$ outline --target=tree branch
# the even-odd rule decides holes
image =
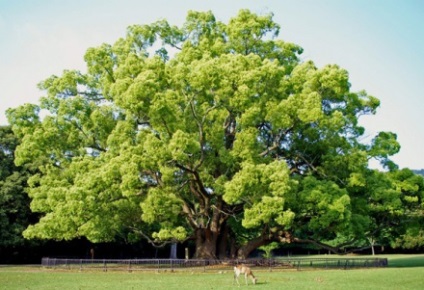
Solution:
[[[339,253],[340,249],[336,247],[333,247],[311,239],[307,239],[293,238],[293,241],[299,243],[313,244],[314,245],[319,247],[330,251],[334,253]]]
[[[151,238],[142,231],[136,228],[132,227],[130,227],[133,231],[141,236],[147,240],[153,247],[158,248],[162,248],[169,244],[180,242],[182,242],[174,239],[168,241],[164,241],[159,243],[159,241],[150,239]]]

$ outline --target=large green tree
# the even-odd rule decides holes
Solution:
[[[8,119],[22,142],[16,153],[16,163],[36,166],[41,171],[29,180],[32,211],[45,213],[37,224],[31,226],[24,232],[27,238],[71,239],[82,235],[94,242],[107,241],[120,237],[127,239],[146,238],[153,242],[173,242],[194,239],[196,248],[195,257],[213,258],[231,255],[246,256],[255,248],[276,241],[296,241],[330,245],[338,240],[345,242],[351,237],[370,230],[372,226],[367,210],[361,207],[369,174],[368,161],[372,158],[380,159],[384,165],[393,170],[395,166],[388,158],[399,150],[395,134],[382,132],[369,145],[358,142],[365,131],[357,122],[361,115],[375,113],[380,101],[364,92],[351,92],[347,71],[334,64],[318,69],[312,61],[302,62],[299,58],[303,48],[278,38],[280,26],[268,15],[256,15],[247,10],[242,10],[227,23],[218,22],[211,12],[189,12],[185,22],[181,27],[172,26],[164,20],[148,25],[135,25],[128,28],[127,35],[114,43],[88,49],[85,58],[88,72],[66,71],[60,76],[52,76],[41,83],[40,88],[48,92],[39,105],[26,105],[8,111]],[[41,120],[40,110],[47,112]]]

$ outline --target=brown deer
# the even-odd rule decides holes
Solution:
[[[240,274],[244,274],[246,285],[248,285],[248,277],[250,277],[252,281],[253,284],[256,284],[257,280],[257,279],[253,274],[253,273],[250,268],[242,264],[243,265],[238,265],[234,267],[234,278],[233,285],[235,280],[240,287],[239,278]]]

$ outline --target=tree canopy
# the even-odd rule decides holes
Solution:
[[[258,15],[242,9],[229,23],[219,22],[211,12],[189,12],[182,27],[173,26],[164,19],[149,25],[134,25],[128,28],[126,36],[115,42],[88,49],[85,55],[87,72],[65,70],[61,76],[52,75],[38,86],[46,92],[39,105],[29,104],[8,111],[8,117],[15,133],[22,141],[16,151],[15,164],[29,164],[40,171],[29,179],[32,211],[43,213],[39,221],[24,232],[26,238],[68,239],[83,236],[94,242],[109,241],[118,237],[133,241],[143,237],[154,243],[194,240],[196,247],[195,257],[247,256],[255,248],[274,242],[308,242],[336,251],[370,237],[383,237],[384,231],[390,231],[391,217],[400,217],[408,210],[422,209],[423,181],[409,171],[399,171],[390,158],[400,147],[393,132],[380,132],[369,145],[360,142],[365,130],[358,122],[360,115],[375,114],[380,101],[364,91],[352,92],[347,71],[336,65],[329,65],[319,68],[311,61],[301,61],[302,47],[279,39],[280,26],[273,21],[272,14]],[[368,169],[369,159],[378,159],[391,173]]]
[[[29,206],[30,201],[25,191],[27,184],[27,180],[30,173],[27,168],[14,166],[14,155],[15,149],[19,142],[9,126],[0,126],[0,252],[2,248],[19,246],[24,244],[22,233],[29,224],[33,218]]]

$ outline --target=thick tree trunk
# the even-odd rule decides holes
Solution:
[[[231,245],[230,246],[230,257],[231,259],[235,259],[237,255],[237,248],[236,243],[232,238],[230,241]]]
[[[251,240],[244,245],[238,249],[236,258],[243,259],[247,259],[251,252],[260,247],[268,244],[274,241],[277,241],[281,243],[290,243],[293,238],[290,232],[286,231],[282,231],[270,232],[263,231],[261,235]]]
[[[265,245],[273,241],[264,236],[261,236],[251,240],[244,245],[238,249],[237,254],[237,258],[241,259],[245,259],[248,258],[248,257],[252,251],[263,245]]]
[[[195,238],[196,246],[196,251],[194,257],[201,259],[217,259],[217,258],[221,260],[229,258],[231,256],[231,252],[233,252],[233,256],[235,256],[236,249],[232,250],[232,246],[235,249],[234,242],[231,237],[231,230],[225,221],[221,226],[219,231],[214,231],[210,229],[197,229]]]
[[[221,196],[217,196],[214,207],[209,206],[210,200],[205,198],[204,208],[203,211],[209,213],[203,220],[201,223],[192,223],[196,226],[195,231],[196,249],[194,257],[201,259],[216,259],[218,258],[223,259],[227,257],[228,240],[230,231],[231,229],[228,227],[227,222],[228,216],[223,215],[223,207],[226,205]]]
[[[219,234],[218,245],[218,257],[220,260],[228,258],[227,248],[228,248],[229,229],[227,224],[225,223],[223,224],[221,228],[221,233]]]
[[[196,247],[195,251],[194,258],[199,259],[217,259],[216,253],[217,251],[217,235],[214,233],[209,230],[211,229],[205,229],[199,228],[201,229],[196,229],[196,237],[195,235],[196,242],[195,240]]]

